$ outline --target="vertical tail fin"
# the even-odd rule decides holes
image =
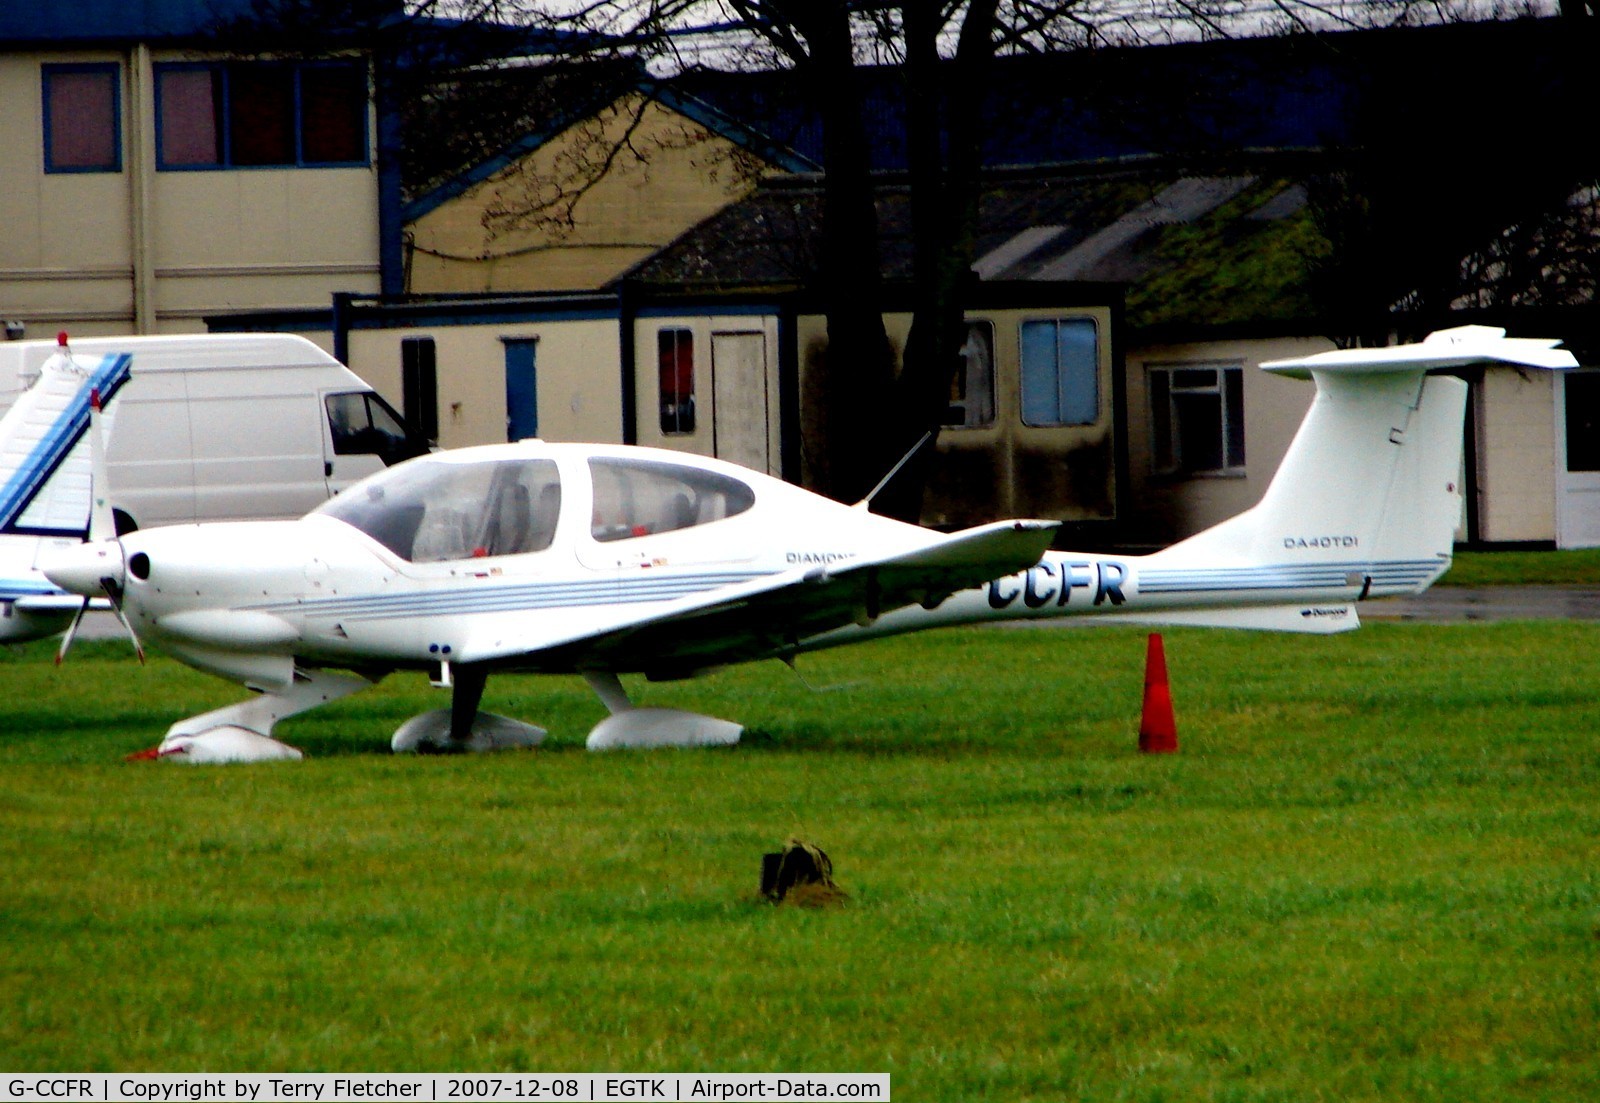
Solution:
[[[1459,476],[1467,385],[1459,379],[1426,373],[1486,361],[1545,368],[1576,367],[1572,354],[1552,347],[1559,342],[1505,338],[1503,330],[1471,326],[1438,332],[1416,345],[1328,352],[1304,358],[1263,363],[1264,370],[1313,379],[1318,389],[1313,404],[1261,501],[1254,508],[1157,554],[1211,559],[1235,566],[1259,566],[1303,577],[1308,584],[1329,585],[1340,571],[1357,597],[1419,592],[1448,568],[1460,509]]]

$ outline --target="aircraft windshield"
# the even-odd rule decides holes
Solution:
[[[423,460],[393,469],[347,490],[315,511],[352,525],[406,560],[421,563],[535,552],[549,547],[554,537],[561,494],[557,465],[549,458],[464,464]]]

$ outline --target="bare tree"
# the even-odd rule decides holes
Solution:
[[[461,0],[413,2],[401,16],[392,0],[344,0],[354,23],[385,43],[395,81],[410,81],[404,96],[432,142],[447,143],[445,161],[490,153],[495,130],[517,112],[549,123],[613,105],[647,73],[662,81],[708,66],[787,69],[822,126],[822,222],[814,284],[827,317],[828,347],[821,388],[829,452],[820,489],[844,500],[858,498],[924,434],[939,432],[964,341],[963,298],[976,248],[982,141],[990,68],[1001,55],[1092,49],[1112,44],[1411,23],[1456,17],[1458,0],[913,0]],[[912,233],[913,327],[898,365],[886,333],[873,158],[864,117],[868,66],[893,67],[903,97]],[[623,157],[649,158],[627,126],[594,129],[606,136],[489,212],[492,230],[572,219],[587,190]],[[258,0],[303,47],[307,22],[327,27],[331,5],[304,0]],[[920,512],[921,478],[915,465],[874,507],[914,521]],[[514,106],[479,115],[473,106],[516,85],[522,91]],[[507,67],[496,59],[533,51],[538,64]],[[434,179],[444,166],[412,165],[412,179]],[[1329,217],[1361,216],[1349,202]]]

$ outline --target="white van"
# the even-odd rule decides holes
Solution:
[[[120,530],[198,521],[290,518],[302,515],[345,486],[389,464],[426,451],[426,444],[408,432],[401,418],[368,384],[309,340],[285,333],[130,337],[96,337],[69,341],[75,358],[131,353],[131,378],[113,398],[115,416],[107,451],[112,498]],[[0,414],[37,378],[41,364],[59,349],[56,341],[0,342]]]

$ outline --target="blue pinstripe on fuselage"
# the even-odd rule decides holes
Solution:
[[[492,583],[396,593],[258,603],[244,608],[254,611],[356,621],[402,619],[423,616],[445,616],[645,602],[663,602],[748,581],[770,573],[755,571],[720,571],[677,575],[618,575],[544,583]]]
[[[1314,564],[1277,564],[1242,567],[1165,569],[1143,569],[1137,573],[1137,590],[1141,595],[1179,597],[1184,595],[1223,592],[1258,592],[1336,589],[1361,584],[1370,576],[1372,591],[1417,587],[1440,571],[1444,565],[1437,559],[1382,562],[1354,561]]]

